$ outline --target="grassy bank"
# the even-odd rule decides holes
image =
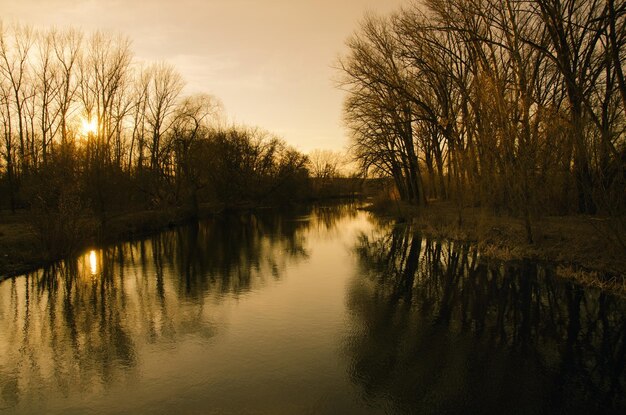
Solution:
[[[559,276],[576,280],[584,284],[626,294],[626,252],[615,240],[610,218],[583,215],[537,218],[532,222],[533,244],[527,242],[523,220],[514,217],[489,214],[478,208],[464,208],[460,210],[452,203],[444,202],[432,202],[425,209],[399,203],[387,201],[367,208],[378,214],[403,219],[412,222],[428,235],[437,238],[474,242],[478,245],[481,256],[488,261],[506,261],[530,259],[554,264]]]

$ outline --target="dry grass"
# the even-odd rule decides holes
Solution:
[[[599,271],[587,270],[577,267],[569,265],[559,265],[556,269],[556,277],[574,280],[582,285],[595,287],[607,291],[626,297],[626,277],[615,275],[607,276]]]

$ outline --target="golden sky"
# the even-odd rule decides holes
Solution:
[[[187,82],[186,92],[207,92],[220,98],[230,119],[236,122],[259,126],[282,136],[286,141],[305,152],[317,148],[340,150],[348,143],[341,121],[341,105],[343,94],[334,88],[332,79],[337,76],[332,66],[344,49],[344,41],[351,34],[366,11],[386,13],[396,9],[409,0],[140,0],[0,0],[1,17],[4,23],[21,22],[41,27],[74,25],[88,31],[99,29],[126,34],[132,39],[134,53],[139,60],[171,62],[176,66]]]

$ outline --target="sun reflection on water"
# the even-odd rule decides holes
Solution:
[[[89,254],[89,262],[91,275],[96,275],[98,271],[98,266],[96,252],[95,250],[91,250]]]

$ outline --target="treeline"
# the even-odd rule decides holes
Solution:
[[[44,218],[91,215],[104,224],[113,213],[131,209],[189,208],[193,215],[202,202],[227,205],[241,203],[272,203],[293,200],[306,190],[308,173],[306,157],[272,134],[253,128],[225,126],[219,100],[209,95],[183,96],[184,81],[174,67],[166,63],[140,63],[133,56],[130,40],[126,37],[99,32],[87,35],[75,29],[38,31],[26,26],[0,26],[0,208],[31,208],[42,214]]]
[[[357,32],[347,41],[348,53],[340,60],[341,86],[348,91],[344,112],[346,123],[352,133],[352,150],[363,168],[394,178],[400,199],[424,206],[430,198],[455,200],[460,206],[472,205],[519,215],[526,220],[528,237],[532,241],[531,218],[539,214],[603,213],[618,217],[626,213],[626,138],[625,134],[626,86],[624,67],[626,56],[626,3],[609,0],[423,0],[386,17],[366,16]]]

